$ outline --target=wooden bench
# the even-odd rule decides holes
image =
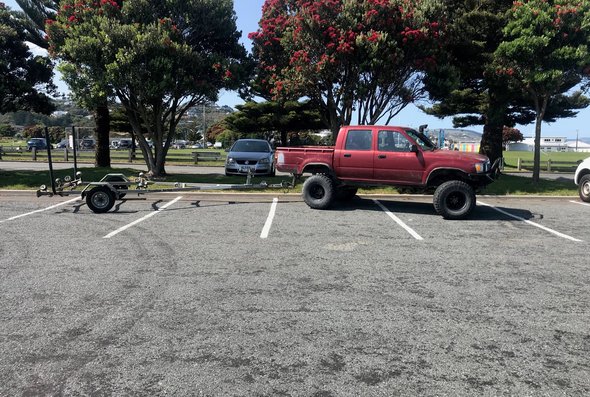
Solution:
[[[9,154],[17,155],[21,155],[25,153],[27,153],[26,148],[22,149],[24,148],[13,146],[0,146],[0,160],[2,160],[2,156],[5,155],[11,155]]]
[[[221,160],[221,155],[219,152],[215,151],[200,151],[198,152],[192,152],[193,159],[195,164],[196,164],[200,161],[217,161]]]

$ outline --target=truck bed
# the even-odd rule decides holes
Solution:
[[[276,150],[276,170],[283,172],[298,173],[308,164],[326,164],[331,166],[333,160],[334,146],[304,146],[302,147],[278,147]]]

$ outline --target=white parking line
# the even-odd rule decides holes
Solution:
[[[275,215],[278,202],[278,198],[274,198],[271,207],[269,214],[260,236],[261,239],[267,239],[272,225],[273,220]]]
[[[582,205],[586,206],[590,206],[590,204],[586,203],[584,203],[576,201],[570,200],[571,203]]]
[[[110,233],[103,237],[103,238],[107,239],[112,237],[149,218],[155,215],[164,210],[178,201],[183,197],[181,195],[173,200],[167,203],[161,207],[156,211],[152,212],[141,218]]]
[[[408,226],[400,219],[386,208],[382,203],[377,200],[373,199],[374,202],[392,219],[400,226],[403,228],[411,235],[417,240],[423,240],[423,238],[413,230],[413,229]]]
[[[1,223],[13,220],[20,218],[37,213],[42,212],[53,209],[66,204],[79,200],[79,198],[75,198],[64,202],[59,203],[49,207],[37,210],[27,213],[15,216],[12,217],[4,220],[0,220],[0,224]]]
[[[570,240],[576,242],[581,242],[583,241],[570,236],[557,231],[546,227],[518,216],[511,214],[510,213],[493,206],[485,203],[478,200],[478,203],[491,208],[503,214],[528,224],[546,231],[562,238]]]

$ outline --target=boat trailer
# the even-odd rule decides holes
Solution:
[[[277,184],[269,184],[264,181],[257,183],[252,183],[253,174],[251,170],[247,173],[246,184],[224,184],[206,185],[177,182],[152,181],[142,172],[133,181],[120,173],[108,173],[99,181],[88,182],[82,180],[82,173],[77,170],[77,161],[75,132],[74,128],[74,146],[73,150],[74,168],[74,177],[67,176],[62,179],[54,177],[53,166],[51,154],[51,144],[47,145],[48,164],[51,183],[50,187],[42,184],[37,191],[37,197],[46,196],[60,196],[79,195],[85,200],[88,207],[95,213],[106,213],[114,206],[116,200],[121,200],[129,194],[137,194],[139,200],[146,200],[140,196],[152,193],[214,191],[241,190],[288,189],[294,187],[296,182],[295,175],[291,182],[284,181]],[[149,189],[149,186],[156,184],[165,188]],[[49,134],[46,126],[45,131],[47,143],[49,141]]]

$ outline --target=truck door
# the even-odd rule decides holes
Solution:
[[[374,155],[373,142],[373,135],[371,129],[349,129],[346,133],[345,141],[341,149],[336,149],[334,155],[336,172],[339,178],[343,179],[362,180],[373,180],[373,159]]]
[[[377,137],[377,150],[375,153],[375,164],[374,168],[375,180],[389,182],[419,184],[421,183],[424,169],[421,153],[416,153],[411,151],[412,143],[402,132],[389,130],[383,130],[378,132]]]

